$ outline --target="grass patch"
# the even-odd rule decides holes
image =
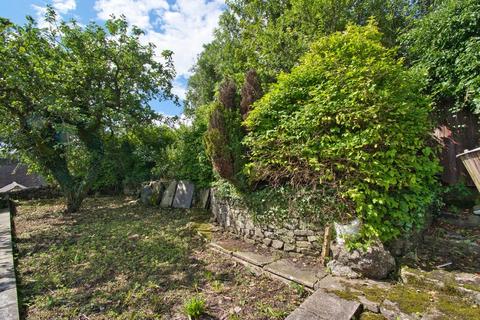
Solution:
[[[26,319],[76,319],[85,316],[91,319],[171,319],[183,315],[185,310],[183,304],[185,297],[196,297],[200,291],[205,300],[205,306],[214,318],[223,316],[222,310],[229,310],[247,300],[254,299],[273,309],[288,313],[301,303],[301,297],[293,288],[267,278],[253,276],[242,266],[205,248],[205,243],[192,226],[204,226],[210,217],[206,211],[192,210],[149,208],[130,203],[125,198],[107,197],[86,200],[83,208],[78,214],[64,215],[61,201],[34,201],[21,203],[15,218],[19,290],[22,316]],[[261,310],[246,304],[239,315],[241,319],[260,319],[265,318]]]

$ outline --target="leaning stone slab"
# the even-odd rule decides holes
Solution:
[[[194,190],[194,186],[193,183],[186,181],[180,180],[177,185],[174,198],[173,201],[172,207],[177,208],[182,208],[186,209],[190,208],[192,203]]]
[[[177,182],[175,181],[171,181],[166,189],[163,194],[162,201],[161,199],[160,207],[165,208],[171,207],[177,186]]]
[[[307,286],[305,287],[313,288],[318,279],[317,280],[316,274],[316,270],[311,270],[301,269],[297,267],[292,263],[286,259],[282,259],[269,264],[264,267],[265,270],[287,279],[301,284]]]
[[[321,290],[317,290],[286,318],[286,320],[349,320],[354,318],[362,312],[362,306],[360,303],[353,301],[349,301],[327,293]]]
[[[210,189],[199,189],[196,196],[195,207],[197,208],[204,209],[208,209],[210,202]]]
[[[12,246],[11,234],[10,213],[9,209],[0,209],[0,319],[11,320],[19,320],[19,312],[17,298],[16,280],[15,276]]]
[[[233,256],[237,257],[257,266],[258,266],[262,267],[275,261],[277,258],[270,256],[262,255],[254,252],[240,251],[236,251],[238,252],[233,252]]]
[[[141,202],[145,205],[149,205],[151,204],[151,200],[153,193],[153,191],[150,185],[145,185],[147,186],[143,186],[141,191],[140,196]]]

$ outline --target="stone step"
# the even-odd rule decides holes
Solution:
[[[285,319],[288,320],[349,320],[359,316],[362,311],[362,305],[355,301],[349,301],[327,293],[322,290],[317,290],[309,297],[295,310]]]
[[[308,270],[299,268],[292,263],[286,259],[282,259],[269,264],[264,267],[265,270],[272,273],[276,275],[301,284],[309,288],[313,288],[318,279],[316,275],[317,271],[312,270]]]
[[[245,251],[235,251],[237,252],[233,252],[233,256],[239,258],[257,266],[262,267],[268,264],[270,264],[279,259],[277,257],[264,255],[253,252]]]

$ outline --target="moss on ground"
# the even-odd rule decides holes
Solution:
[[[439,311],[445,314],[445,319],[466,320],[476,320],[480,319],[480,309],[478,306],[476,307],[469,301],[464,300],[454,296],[444,294],[439,296],[437,302],[436,300],[435,306]]]
[[[462,288],[463,286],[466,290],[467,289],[475,291],[480,292],[480,287],[479,285],[471,284],[462,284]]]
[[[383,315],[375,313],[369,312],[365,312],[363,313],[362,313],[359,320],[388,320]]]
[[[421,290],[400,284],[395,286],[387,292],[387,299],[397,303],[401,311],[409,314],[422,313],[426,311],[429,307],[431,303],[431,295]]]
[[[404,313],[411,314],[423,314],[430,310],[436,309],[442,313],[445,320],[459,319],[466,320],[476,320],[480,319],[480,308],[467,298],[463,296],[456,287],[448,282],[453,278],[451,277],[445,281],[445,285],[440,288],[426,285],[424,281],[405,284],[400,283],[395,284],[388,288],[373,287],[357,285],[349,285],[345,282],[346,290],[335,290],[330,291],[343,299],[359,301],[359,296],[363,296],[367,299],[373,302],[380,303],[387,299],[397,304],[398,308]],[[360,319],[362,320],[371,319],[383,319],[383,315],[379,318],[375,318],[375,314],[368,313]]]

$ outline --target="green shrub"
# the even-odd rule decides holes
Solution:
[[[169,145],[164,153],[164,161],[157,161],[154,172],[158,177],[189,180],[195,183],[196,187],[203,188],[209,187],[213,179],[213,174],[210,160],[206,152],[203,138],[206,131],[208,122],[209,106],[207,105],[195,110],[195,118],[190,125],[181,124],[174,132],[174,142]]]
[[[184,311],[187,316],[191,319],[195,319],[200,317],[201,315],[205,313],[206,307],[206,301],[201,297],[192,297],[185,302],[184,307]]]
[[[267,181],[274,186],[287,183],[297,186],[310,186],[327,185],[339,191],[339,200],[346,198],[354,203],[354,211],[363,221],[362,236],[364,241],[378,236],[383,240],[388,240],[422,223],[425,211],[435,198],[436,174],[440,170],[433,151],[425,142],[432,129],[429,119],[429,101],[420,92],[422,78],[417,74],[406,69],[401,62],[395,59],[395,51],[384,47],[381,42],[381,35],[374,23],[370,22],[366,27],[348,26],[345,32],[323,37],[313,44],[310,51],[290,73],[280,75],[279,80],[264,97],[255,103],[245,123],[249,131],[244,143],[250,150],[251,161],[246,167],[246,172],[254,181]]]

